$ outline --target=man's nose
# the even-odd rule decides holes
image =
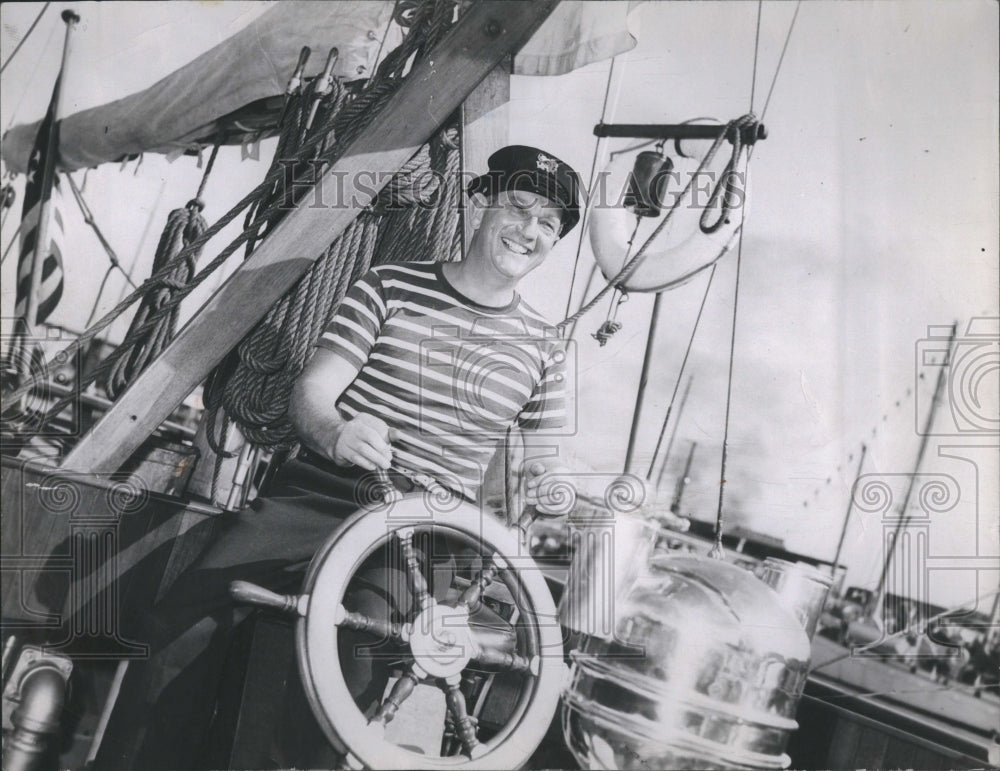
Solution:
[[[533,243],[537,238],[539,230],[539,218],[534,216],[526,216],[522,222],[520,228],[521,233],[525,238],[530,239]]]

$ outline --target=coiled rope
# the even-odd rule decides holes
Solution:
[[[316,158],[316,148],[322,146],[321,159],[327,163],[334,163],[346,147],[364,131],[368,124],[404,80],[404,74],[411,57],[420,55],[435,44],[450,26],[454,10],[452,0],[437,0],[419,8],[413,22],[413,28],[398,47],[388,54],[367,86],[335,114],[330,115],[291,158],[295,162]],[[198,253],[206,243],[243,212],[282,181],[285,171],[282,167],[271,171],[264,180],[171,260],[157,270],[135,291],[131,293],[57,355],[73,356],[105,329],[136,301],[142,299],[148,289],[167,279],[178,265]],[[183,287],[166,300],[160,310],[164,312],[177,305],[229,259],[236,250],[256,237],[255,231],[245,229]],[[81,381],[81,388],[103,379],[136,341],[158,323],[153,317],[142,323],[133,325],[122,344]],[[67,396],[56,401],[41,420],[43,426],[71,404],[73,397]],[[40,384],[44,376],[40,373],[10,394],[10,400],[16,400]],[[272,202],[258,217],[266,221],[279,214],[283,201]]]
[[[205,405],[209,410],[223,409],[251,442],[273,448],[289,448],[297,442],[296,434],[286,416],[292,386],[310,358],[314,345],[352,284],[376,262],[427,260],[450,255],[458,223],[457,208],[443,206],[457,191],[457,175],[441,174],[431,166],[431,156],[437,154],[426,147],[407,164],[384,191],[393,204],[388,205],[380,194],[371,210],[361,213],[293,288],[242,341],[214,379]],[[442,156],[446,166],[457,161],[457,130],[451,129],[432,142],[430,147],[451,145],[452,150]],[[439,181],[428,186],[427,179]]]
[[[142,288],[142,301],[131,323],[125,339],[130,342],[121,346],[126,351],[108,371],[105,386],[110,399],[115,400],[163,350],[175,335],[180,303],[171,302],[175,294],[186,287],[196,272],[196,265],[201,249],[187,250],[206,230],[208,225],[201,213],[205,206],[202,196],[216,159],[220,144],[216,142],[195,196],[184,207],[171,211],[154,255],[152,274],[160,277],[154,282],[146,282]],[[71,177],[72,187],[80,202],[79,193]],[[183,259],[174,259],[183,253]]]
[[[374,264],[393,261],[451,259],[462,245],[458,235],[460,192],[458,185],[459,153],[458,130],[452,126],[441,131],[399,171],[374,200],[324,252],[307,273],[267,314],[214,373],[204,396],[210,422],[209,443],[219,458],[227,456],[224,445],[230,419],[251,443],[273,449],[289,449],[297,445],[297,436],[286,414],[292,387],[311,355],[313,347],[351,285]],[[338,88],[324,98],[319,110],[334,119],[334,131],[323,136],[320,142],[345,141],[344,133],[355,130],[361,115],[371,109],[367,102],[382,102],[391,92],[387,85],[400,78],[410,54],[428,47],[450,25],[452,5],[442,3],[416,8],[408,44],[390,53],[379,68],[378,81],[357,96]],[[302,124],[314,95],[305,93],[289,111],[290,121],[282,129],[276,160],[287,156],[306,135]],[[285,193],[275,185],[248,216],[249,228],[256,233],[274,227],[286,211],[268,206]],[[316,164],[301,164],[300,176],[316,173]],[[255,243],[248,240],[248,254]]]
[[[204,233],[208,225],[201,213],[205,205],[201,197],[220,145],[216,144],[208,163],[196,196],[183,207],[171,211],[155,252],[152,271],[154,275],[164,273],[158,281],[148,286],[144,285],[142,301],[130,326],[126,339],[131,339],[127,354],[118,360],[108,373],[105,385],[110,399],[115,400],[162,351],[175,335],[180,304],[171,303],[173,296],[187,285],[196,272],[196,262],[200,254],[200,249],[188,251],[182,260],[173,260]],[[172,265],[171,270],[164,270],[167,265]]]

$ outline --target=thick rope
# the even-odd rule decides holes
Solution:
[[[210,410],[223,409],[227,419],[232,419],[251,443],[285,450],[296,445],[297,437],[286,414],[292,387],[311,355],[314,345],[350,287],[373,263],[400,260],[448,259],[452,254],[458,222],[458,130],[444,130],[405,164],[367,209],[333,242],[323,255],[242,342],[213,379],[210,398],[205,401]],[[451,3],[441,2],[416,8],[415,27],[405,41],[380,64],[376,81],[353,99],[342,89],[324,98],[319,111],[329,113],[333,129],[324,129],[324,141],[346,142],[371,113],[371,102],[382,103],[391,92],[392,81],[399,80],[411,54],[428,48],[451,22]],[[305,133],[299,124],[313,100],[312,91],[300,98],[295,119],[282,129],[281,141],[288,151]],[[286,211],[269,209],[270,217],[258,210],[247,219],[253,232],[273,228]],[[257,206],[261,209],[281,192],[276,185]],[[304,163],[295,170],[310,178],[316,166]]]
[[[115,400],[162,351],[175,336],[179,305],[169,303],[173,292],[183,288],[194,275],[199,252],[195,252],[179,263],[160,285],[147,291],[130,327],[130,331],[139,327],[151,326],[143,335],[125,336],[128,341],[127,351],[110,371],[106,383],[106,389],[110,399]],[[216,142],[202,177],[196,196],[183,208],[171,212],[154,256],[153,269],[155,273],[193,242],[207,229],[207,224],[201,213],[205,206],[201,198],[217,157],[220,142]],[[87,221],[95,228],[81,194],[71,176],[67,175],[74,193]],[[113,267],[120,267],[117,259],[98,229],[97,234],[108,251]]]
[[[208,226],[201,213],[204,204],[198,199],[192,199],[185,207],[171,212],[154,256],[153,271],[155,275],[167,264],[174,264],[174,268],[154,285],[147,288],[134,318],[122,346],[128,352],[119,358],[109,373],[106,382],[106,389],[110,398],[115,400],[128,386],[169,343],[175,332],[180,305],[171,302],[174,294],[185,287],[194,275],[197,253],[189,254],[181,264],[175,264],[172,258],[198,239]]]
[[[742,131],[746,126],[756,132],[757,119],[751,113],[740,118],[728,127],[726,132],[732,143],[732,152],[719,181],[715,186],[706,205],[701,214],[699,225],[702,232],[709,235],[715,232],[724,224],[728,223],[732,209],[742,199],[737,195],[738,183],[743,182],[737,170],[743,146]],[[722,197],[719,215],[714,222],[710,222],[711,210]]]
[[[374,262],[445,259],[450,258],[454,232],[458,227],[457,194],[458,132],[452,128],[413,157],[377,197],[371,211],[362,213],[329,248],[292,290],[239,345],[235,364],[227,374],[220,405],[250,441],[267,447],[290,448],[297,442],[297,436],[286,414],[292,387],[311,355],[315,343],[350,287]]]
[[[422,5],[414,29],[382,62],[374,79],[346,108],[329,117],[291,158],[296,161],[316,157],[314,148],[327,144],[328,135],[335,138],[321,156],[324,161],[333,163],[346,146],[364,131],[370,118],[377,113],[401,83],[403,70],[411,56],[420,49],[421,38],[426,38],[426,46],[433,45],[444,33],[451,20],[452,4],[443,0],[430,9]],[[132,293],[123,299],[94,325],[56,355],[73,356],[104,330],[136,301],[142,299],[149,289],[169,280],[173,270],[185,261],[197,255],[205,244],[222,230],[249,206],[267,195],[283,179],[284,169],[274,169],[262,182],[239,201],[225,214]],[[256,234],[246,228],[183,288],[175,292],[166,304],[175,306],[200,285],[242,245],[252,240]],[[130,330],[125,341],[81,382],[81,388],[105,377],[127,351],[127,343],[132,343],[155,326],[155,322],[147,321]],[[43,418],[43,422],[50,421],[70,404],[73,396],[57,400]],[[40,384],[43,374],[26,382],[10,395],[11,400],[16,400]],[[260,213],[259,218],[266,221],[281,212],[283,202],[278,201]],[[439,28],[432,28],[431,22],[438,22]]]

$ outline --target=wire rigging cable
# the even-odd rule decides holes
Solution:
[[[767,94],[761,116],[762,122],[767,111],[779,73],[782,67],[784,59],[798,15],[801,4],[801,0],[797,0],[795,8],[784,42],[774,75]]]
[[[35,66],[32,70],[30,75],[13,110],[12,109],[10,119],[5,129],[5,132],[10,130],[18,116],[19,110],[27,94],[32,91],[32,85],[41,68]],[[54,26],[50,29],[49,34],[44,44],[40,49],[39,61],[46,50],[47,51],[58,28]]]
[[[721,560],[724,555],[722,540],[724,500],[728,454],[728,441],[732,396],[732,387],[739,294],[744,233],[745,209],[741,207],[741,220],[736,261],[727,381],[723,438],[720,467],[719,493],[715,529],[715,542],[709,555]],[[759,47],[762,0],[758,0],[751,88],[749,110],[753,113]],[[734,152],[733,171],[735,171],[735,160],[738,156],[738,152]]]
[[[706,285],[679,370],[657,442],[653,452],[646,478],[652,478],[654,469],[661,446],[672,412],[677,395],[687,364],[692,347],[700,322],[718,265],[718,262],[712,264]],[[662,461],[665,468],[667,460],[666,455]],[[669,455],[669,446],[666,453]]]
[[[565,314],[569,316],[571,307],[582,247],[586,231],[589,207],[585,207],[583,214],[583,218],[580,224],[580,229],[567,301]],[[593,192],[594,179],[601,145],[602,137],[595,137],[595,141],[586,194],[590,196]],[[610,92],[616,57],[612,57],[609,68],[601,112],[601,124],[605,121],[606,113]]]
[[[291,162],[311,161],[315,156],[316,147],[322,147],[321,160],[332,163],[344,149],[364,131],[370,120],[392,96],[404,79],[404,71],[413,54],[428,51],[445,32],[450,21],[451,5],[445,1],[432,4],[429,10],[419,14],[412,31],[404,37],[403,42],[385,58],[375,75],[378,83],[359,93],[355,99],[342,110],[331,114],[299,151],[290,157]],[[225,214],[133,292],[63,350],[62,355],[73,355],[107,327],[150,288],[168,280],[172,271],[201,250],[205,243],[221,231],[250,205],[269,192],[283,177],[285,169],[277,169],[266,176],[264,180],[240,200]],[[254,230],[244,230],[165,304],[164,309],[178,304],[229,258],[234,252],[256,235]],[[83,387],[105,376],[127,352],[126,347],[154,327],[157,322],[150,319],[134,330],[132,334],[87,377]],[[44,419],[50,420],[70,403],[68,396],[55,402]],[[265,221],[281,211],[285,203],[280,200],[268,206],[260,216]],[[10,398],[17,399],[38,385],[37,378],[24,383]],[[325,147],[328,135],[335,138],[330,147]],[[448,24],[443,19],[446,10],[448,14]]]
[[[52,3],[46,2],[43,6],[25,34],[18,43],[14,50],[0,68],[0,75],[3,71],[18,53],[33,31],[47,9]]]

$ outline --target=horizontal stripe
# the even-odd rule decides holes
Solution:
[[[442,398],[453,399],[466,390],[473,390],[462,386],[463,381],[453,374],[449,375],[430,366],[415,365],[403,359],[387,355],[380,350],[372,353],[371,360],[385,363],[385,369],[393,372],[403,386],[439,394]],[[498,378],[493,378],[488,388],[475,389],[475,394],[479,397],[487,398],[499,405],[516,412],[520,410],[524,400],[530,396],[526,389],[519,389],[515,392],[499,388]]]
[[[452,436],[457,444],[468,446],[475,446],[475,441],[462,434],[461,418],[466,418],[465,423],[471,432],[482,427],[470,425],[473,421],[472,416],[461,416],[430,409],[419,403],[415,405],[409,402],[387,394],[369,383],[357,378],[345,393],[345,398],[351,394],[361,407],[367,401],[360,391],[384,406],[393,408],[394,412],[392,419],[411,426],[423,434],[436,435],[443,437]],[[378,416],[389,422],[383,414]]]
[[[510,362],[499,358],[484,363],[482,355],[470,356],[447,355],[441,350],[426,350],[408,341],[395,337],[382,336],[371,355],[387,366],[409,371],[415,375],[410,384],[421,387],[432,387],[431,379],[452,391],[484,388],[500,400],[505,400],[515,411],[531,393],[536,379],[526,366],[522,367],[512,366]],[[491,375],[487,383],[482,383],[480,375],[488,371]],[[407,352],[419,357],[418,364],[406,357]]]
[[[365,364],[367,357],[366,353],[362,351],[345,339],[324,333],[317,345],[319,345],[342,355],[360,370]]]
[[[429,474],[447,486],[463,485],[462,495],[479,486],[483,471],[505,431],[514,423],[532,427],[558,427],[566,420],[562,357],[554,356],[564,345],[544,318],[520,300],[508,309],[490,309],[463,302],[441,276],[434,262],[384,265],[370,271],[353,286],[316,344],[339,353],[360,367],[357,376],[340,397],[337,406],[346,418],[362,413],[377,415],[397,432],[393,443],[394,464],[401,469]]]

